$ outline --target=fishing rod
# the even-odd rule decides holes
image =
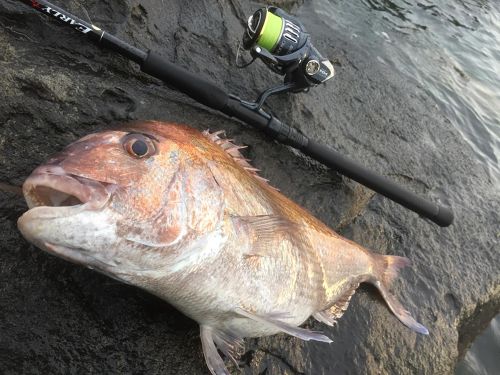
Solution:
[[[377,192],[443,227],[449,226],[453,221],[453,213],[450,207],[441,206],[416,195],[383,176],[372,171],[332,149],[309,138],[261,108],[268,96],[286,92],[299,92],[304,91],[333,77],[334,71],[332,64],[322,56],[312,44],[310,36],[298,20],[276,7],[261,8],[249,18],[243,41],[243,48],[250,51],[252,61],[238,67],[245,67],[257,59],[261,60],[273,71],[284,76],[284,83],[263,92],[255,102],[245,101],[234,95],[226,92],[214,84],[164,59],[154,51],[144,51],[131,45],[90,23],[86,22],[45,0],[18,0],[36,10],[49,16],[83,34],[96,43],[138,64],[143,72],[159,79],[202,104],[235,118],[263,131],[268,135],[282,143],[293,147],[323,164]]]

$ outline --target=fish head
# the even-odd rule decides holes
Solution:
[[[213,183],[207,175],[202,163],[191,162],[197,159],[190,149],[186,149],[179,134],[188,139],[180,126],[155,123],[142,123],[115,130],[105,131],[89,135],[73,143],[33,171],[23,185],[23,192],[29,208],[18,221],[18,227],[25,238],[43,250],[76,263],[82,264],[124,281],[166,267],[176,259],[169,259],[176,251],[172,250],[176,245],[180,245],[191,235],[209,230],[216,220],[210,210],[220,197],[212,191]]]

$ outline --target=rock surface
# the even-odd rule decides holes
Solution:
[[[14,0],[5,0],[0,5],[0,182],[19,186],[32,169],[73,140],[114,123],[137,119],[158,119],[186,123],[200,129],[225,129],[230,137],[250,146],[246,154],[277,188],[344,235],[380,253],[409,256],[414,268],[403,271],[394,291],[432,334],[419,337],[399,323],[371,288],[361,287],[339,325],[332,329],[310,320],[308,326],[328,332],[334,344],[304,342],[282,335],[246,341],[247,352],[243,357],[243,374],[451,374],[459,357],[481,327],[500,310],[499,189],[476,161],[472,150],[422,90],[392,73],[342,35],[334,35],[314,15],[311,2],[294,8],[314,37],[318,49],[337,61],[337,77],[326,86],[316,87],[310,93],[274,98],[269,103],[281,119],[427,198],[453,205],[457,222],[451,227],[442,229],[266,137],[252,129],[196,103],[140,72],[134,64],[95,46],[82,37]],[[22,199],[10,193],[0,193],[0,372],[4,374],[90,373],[103,374],[207,374],[196,324],[163,302],[139,290],[51,256],[27,244],[16,229],[16,220],[26,208]],[[260,5],[241,0],[195,1],[72,0],[55,2],[85,19],[87,12],[94,23],[144,49],[150,48],[240,97],[253,98],[271,82],[280,81],[259,62],[242,71],[234,67],[236,50],[247,16]]]

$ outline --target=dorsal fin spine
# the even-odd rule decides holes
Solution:
[[[249,147],[244,145],[237,145],[233,143],[234,141],[233,139],[229,139],[221,138],[220,135],[225,135],[225,131],[223,130],[216,131],[212,133],[208,130],[201,132],[206,138],[213,142],[220,147],[239,165],[258,180],[265,183],[274,190],[279,190],[268,184],[268,180],[258,175],[259,169],[255,168],[250,164],[250,160],[246,158],[241,154],[240,150]]]

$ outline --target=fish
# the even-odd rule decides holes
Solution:
[[[166,301],[199,324],[203,352],[209,370],[213,375],[230,374],[220,353],[236,364],[244,348],[244,338],[268,336],[283,333],[308,341],[333,342],[326,334],[300,327],[311,317],[328,326],[333,326],[346,310],[351,297],[361,283],[371,283],[378,289],[389,309],[402,323],[417,333],[428,334],[428,330],[414,319],[389,289],[401,268],[409,265],[408,258],[374,253],[343,237],[271,186],[245,158],[239,146],[220,132],[200,131],[185,125],[144,120],[88,135],[70,145],[33,171],[23,184],[23,193],[29,208],[18,220],[18,228],[26,240],[49,253],[90,268],[121,281],[141,288]]]

